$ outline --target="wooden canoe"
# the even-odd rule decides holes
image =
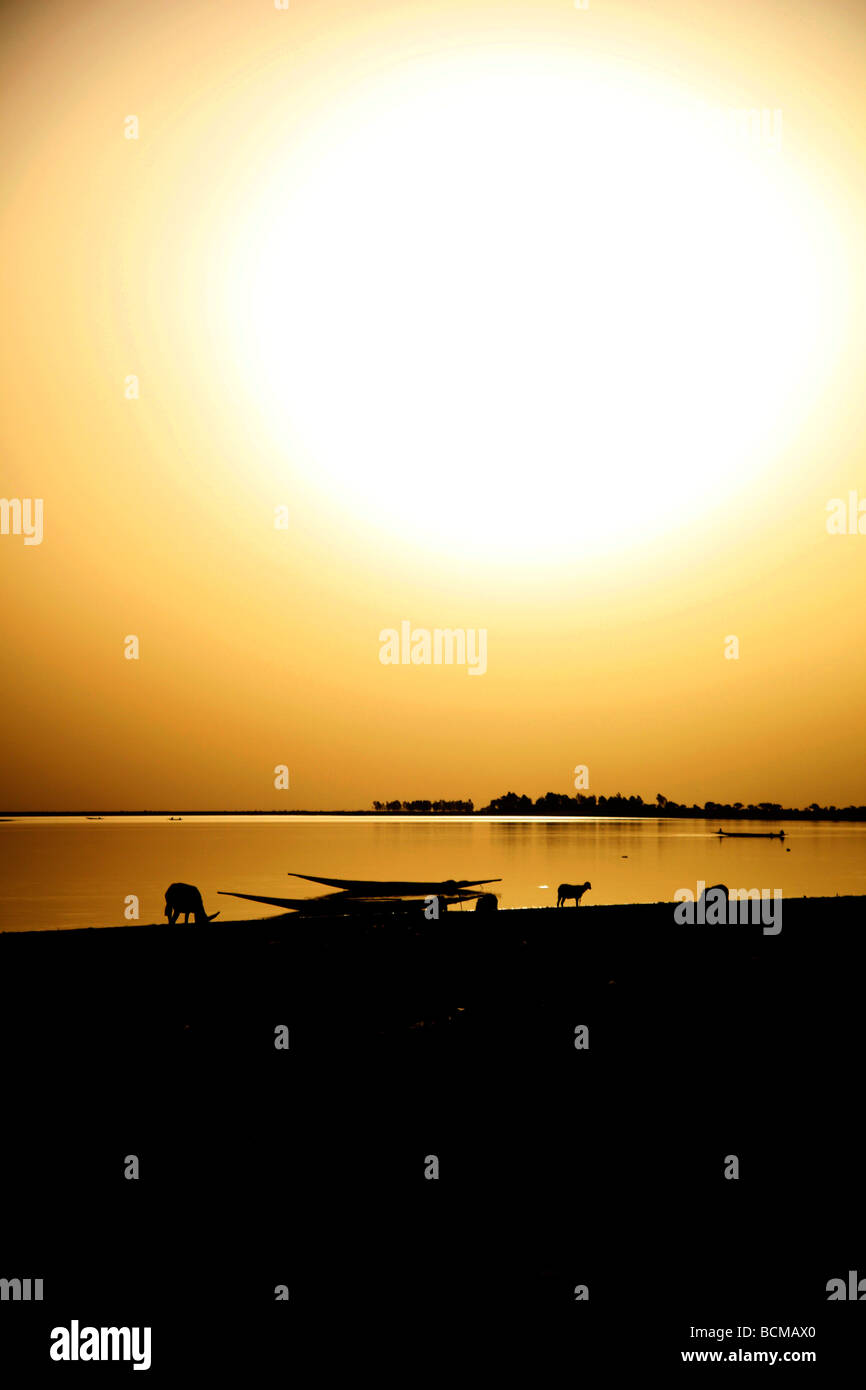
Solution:
[[[396,897],[357,896],[349,892],[338,892],[315,898],[297,899],[232,892],[228,890],[218,890],[219,895],[233,896],[258,903],[296,911],[305,915],[344,915],[417,913],[425,908],[425,898],[403,899]],[[480,895],[472,892],[454,894],[426,896],[443,896],[449,905],[472,901]]]
[[[319,877],[293,873],[289,875],[315,883],[325,885],[365,897],[397,897],[442,895],[451,896],[465,889],[476,888],[502,879],[493,879],[470,881],[396,881],[354,880]]]
[[[772,838],[784,839],[786,836],[784,830],[779,832],[727,832],[720,829],[715,833],[719,836],[725,838]]]

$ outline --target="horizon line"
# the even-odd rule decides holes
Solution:
[[[556,815],[568,813],[530,803],[529,807],[492,809],[488,806],[453,810],[413,809],[329,808],[270,809],[266,808],[196,808],[72,809],[0,810],[0,821],[17,818],[45,816],[93,817],[118,816],[308,816],[329,815],[352,816],[430,816],[470,817],[518,814]],[[806,807],[775,807],[766,810],[759,804],[742,804],[738,807],[730,803],[715,802],[704,804],[668,803],[663,809],[652,803],[640,803],[632,818],[677,819],[685,815],[698,819],[782,819],[806,817],[820,819],[826,813],[835,816],[861,812],[866,818],[866,805],[824,806],[813,803]],[[597,805],[574,812],[590,817],[600,814],[621,815],[620,810],[609,812]],[[628,797],[604,797],[605,802],[628,802]]]

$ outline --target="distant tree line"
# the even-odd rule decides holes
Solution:
[[[472,800],[451,800],[373,801],[372,806],[375,813],[409,814],[556,815],[648,816],[716,819],[791,820],[866,820],[866,807],[850,805],[842,808],[811,803],[807,808],[790,808],[774,802],[751,804],[708,801],[703,804],[681,804],[658,793],[654,802],[645,802],[640,795],[625,796],[620,793],[609,796],[579,793],[571,795],[549,791],[534,801],[529,796],[508,792],[492,799],[489,805],[476,809]]]
[[[386,802],[376,801],[372,803],[374,812],[381,813],[426,814],[444,813],[455,814],[471,814],[474,810],[473,800],[423,800],[403,801],[395,800]]]
[[[708,802],[702,804],[683,805],[658,793],[655,802],[644,802],[640,795],[624,796],[620,793],[610,796],[598,796],[579,793],[573,796],[549,791],[534,801],[529,796],[508,792],[491,800],[489,805],[479,809],[479,814],[529,814],[694,817],[717,819],[797,819],[866,820],[866,806],[822,806],[813,801],[807,808],[787,808],[776,802],[761,802],[756,804]]]

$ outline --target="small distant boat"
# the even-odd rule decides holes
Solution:
[[[91,820],[97,821],[101,821],[104,817],[97,815],[93,816],[86,816],[86,819]]]
[[[775,832],[727,832],[720,829],[716,833],[718,836],[726,838],[759,838],[782,839],[786,838],[785,831]]]
[[[177,816],[170,816],[168,819],[171,821],[181,821],[183,817]]]

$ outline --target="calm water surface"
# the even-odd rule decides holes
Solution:
[[[585,904],[672,901],[677,888],[724,881],[729,887],[781,889],[786,897],[866,893],[866,824],[787,823],[787,841],[718,840],[719,821],[596,818],[286,817],[213,817],[168,821],[165,817],[73,818],[25,818],[0,824],[0,930],[114,926],[123,922],[127,895],[138,896],[142,923],[164,921],[164,889],[175,880],[199,885],[208,911],[231,921],[277,914],[278,910],[216,895],[219,889],[299,898],[329,891],[288,877],[290,871],[348,878],[432,879],[501,877],[501,907],[554,905],[559,882],[592,882]]]

